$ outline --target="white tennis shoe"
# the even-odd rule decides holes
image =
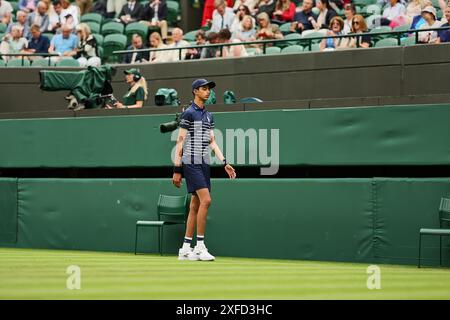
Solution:
[[[191,255],[189,255],[189,260],[193,260],[210,261],[214,261],[215,259],[215,257],[209,253],[207,248],[203,245],[204,246],[196,246],[193,251]]]
[[[184,249],[185,248],[180,248],[179,251],[178,260],[192,260],[188,258],[193,254],[192,248]]]

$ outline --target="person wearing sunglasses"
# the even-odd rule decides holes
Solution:
[[[332,19],[330,23],[329,30],[327,31],[327,35],[331,36],[335,36],[342,35],[342,31],[344,26],[344,21],[341,17],[337,16]],[[337,49],[341,46],[342,38],[326,38],[321,41],[320,46],[320,51],[332,51]]]
[[[356,48],[358,47],[363,48],[367,48],[371,46],[371,38],[369,34],[364,34],[364,35],[347,38],[345,38],[345,42],[343,40],[340,46],[342,48]],[[367,25],[362,15],[357,14],[353,17],[352,22],[351,34],[356,34],[367,33],[368,31]]]
[[[246,6],[253,15],[253,13],[259,1],[260,0],[237,0],[234,2],[233,9],[235,12],[237,14],[239,10],[240,10],[242,6]]]
[[[251,13],[249,9],[246,5],[241,5],[236,12],[236,14],[232,26],[231,24],[230,32],[235,33],[233,32],[239,31],[240,28],[242,24],[243,18],[246,16],[251,16]],[[253,25],[255,22],[256,21],[253,21]]]

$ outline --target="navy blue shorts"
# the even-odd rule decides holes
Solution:
[[[210,176],[210,168],[209,164],[183,164],[183,174],[187,185],[188,193],[193,193],[195,194],[197,190],[204,188],[208,188],[209,191],[211,191]]]

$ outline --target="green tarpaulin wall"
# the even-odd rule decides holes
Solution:
[[[279,160],[281,165],[411,165],[450,164],[450,124],[450,105],[431,105],[427,106],[409,106],[267,111],[215,113],[215,125],[223,136],[223,144],[227,158],[231,163],[236,163],[236,157],[230,155],[227,145],[231,147],[231,141],[235,141],[233,149],[237,151],[237,140],[226,137],[237,129],[249,130],[258,136],[257,148],[251,148],[252,154],[258,154],[258,163],[263,163],[259,142],[267,141],[273,137],[271,129],[279,129]],[[171,166],[170,155],[174,145],[170,134],[160,134],[158,124],[173,120],[174,116],[163,115],[87,118],[45,119],[0,120],[0,136],[9,138],[0,140],[0,168],[49,167],[114,167]],[[244,165],[252,164],[246,155]],[[244,151],[248,156],[249,148],[246,142]],[[217,133],[219,144],[221,139]],[[269,156],[273,149],[269,148]]]
[[[18,185],[17,183],[17,179],[0,179],[0,242],[9,243],[15,243],[17,239],[17,189]]]
[[[242,179],[233,181],[222,179],[212,179],[212,202],[206,231],[208,246],[218,256],[229,256],[389,263],[412,264],[417,263],[418,233],[419,227],[438,227],[438,208],[440,197],[450,195],[450,178],[434,179],[397,179],[376,178],[372,179]],[[134,244],[135,222],[142,219],[156,219],[155,209],[158,194],[182,194],[186,190],[174,188],[168,179],[18,179],[18,186],[18,195],[18,244],[7,242],[2,236],[0,245],[33,248],[71,249],[132,252]],[[164,246],[168,252],[175,253],[181,243],[184,230],[178,225],[165,233]],[[439,237],[430,238],[424,240],[424,257],[427,263],[437,264]],[[156,252],[156,230],[143,230],[139,245],[144,252]],[[445,263],[450,263],[450,240],[445,238],[443,254]],[[15,215],[1,210],[1,221],[7,221]],[[11,202],[12,194],[9,198],[2,197],[2,202]]]

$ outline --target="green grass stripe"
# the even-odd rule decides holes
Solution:
[[[413,266],[380,265],[382,290],[369,290],[366,286],[367,276],[366,269],[368,264],[350,263],[220,257],[214,262],[178,261],[176,256],[136,255],[127,253],[16,249],[0,249],[0,299],[208,299],[450,299],[450,269],[429,268],[419,269]],[[66,285],[67,276],[66,268],[70,265],[77,265],[81,267],[82,290],[67,290]]]

